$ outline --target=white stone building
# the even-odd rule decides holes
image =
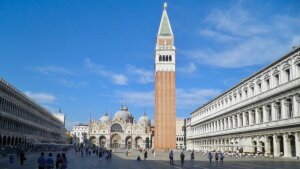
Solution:
[[[185,123],[185,119],[183,118],[177,118],[176,121],[176,148],[179,149],[184,149],[186,146],[186,136]]]
[[[90,120],[89,124],[87,125],[85,129],[88,136],[89,143],[95,146],[109,148],[129,148],[127,149],[136,148],[152,148],[152,132],[150,131],[151,123],[150,118],[144,113],[138,120],[138,122],[136,122],[126,106],[122,106],[120,110],[116,112],[113,118],[111,120],[106,112],[99,120]]]
[[[191,117],[187,124],[187,148],[198,150],[212,150],[233,151],[237,150],[247,153],[261,153],[275,156],[276,157],[283,155],[285,157],[300,156],[300,114],[299,110],[300,94],[300,47],[297,47],[279,59],[241,82],[191,113]]]
[[[89,126],[86,124],[76,124],[78,125],[74,125],[72,130],[71,133],[71,134],[73,138],[73,144],[76,146],[81,146],[81,145],[83,146],[87,144],[88,142]]]

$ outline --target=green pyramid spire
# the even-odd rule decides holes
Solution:
[[[167,4],[165,2],[164,4],[164,8],[161,20],[159,29],[158,34],[160,36],[172,36],[173,34],[169,20],[166,9],[167,8]]]

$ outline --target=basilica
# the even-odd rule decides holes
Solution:
[[[136,121],[132,114],[129,112],[128,107],[123,105],[120,110],[115,113],[113,118],[109,117],[108,113],[106,113],[98,120],[90,120],[88,125],[75,125],[72,132],[75,145],[78,143],[83,143],[99,147],[106,148],[125,148],[129,149],[136,148],[138,149],[141,148],[143,149],[152,147],[152,139],[153,135],[151,131],[151,121],[144,111],[142,116]]]

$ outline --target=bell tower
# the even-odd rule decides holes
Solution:
[[[154,147],[158,149],[176,149],[176,81],[175,66],[176,56],[175,58],[176,50],[174,44],[174,37],[169,20],[167,13],[167,5],[165,2],[159,28],[157,36],[155,52],[155,130]]]

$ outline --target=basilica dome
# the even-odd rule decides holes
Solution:
[[[151,122],[150,118],[145,114],[147,113],[144,113],[143,116],[140,117],[138,121],[138,123],[142,125],[143,126],[151,126]]]
[[[128,121],[131,116],[131,113],[129,112],[127,107],[126,106],[122,106],[119,111],[116,112],[114,116],[114,120],[117,119],[123,121],[121,120]]]
[[[110,120],[108,115],[106,112],[100,119],[101,123],[106,123],[110,121],[108,120]]]

